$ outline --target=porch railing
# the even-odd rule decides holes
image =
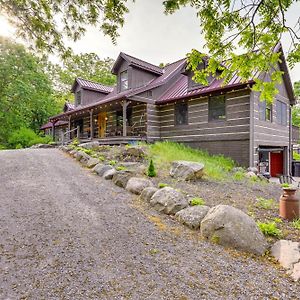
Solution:
[[[76,132],[76,136],[78,140],[80,137],[80,126],[77,126],[77,127],[71,130],[65,131],[67,132],[62,132],[61,144],[63,145],[70,142],[72,140],[71,137],[71,133]]]

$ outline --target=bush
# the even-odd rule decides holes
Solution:
[[[201,205],[205,205],[205,200],[201,198],[197,197],[194,198],[190,200],[190,205],[192,206]]]
[[[298,219],[297,219],[292,222],[292,226],[296,229],[300,230],[300,218]]]
[[[9,145],[13,148],[17,148],[18,146],[18,149],[23,148],[29,147],[36,144],[47,144],[52,141],[52,137],[48,136],[43,137],[38,135],[32,130],[28,128],[20,128],[20,129],[12,133],[12,134],[8,140]]]
[[[158,186],[159,189],[166,187],[170,186],[169,185],[165,183],[159,183]]]
[[[238,172],[234,173],[233,178],[234,180],[239,181],[245,178],[245,173],[241,171],[236,171]]]
[[[257,222],[257,224],[262,233],[267,236],[280,237],[282,236],[282,232],[278,227],[277,229],[277,224],[274,222],[263,223],[261,222]]]
[[[155,169],[154,164],[152,159],[151,159],[148,169],[148,177],[155,177],[157,175]]]
[[[300,161],[300,154],[294,151],[293,152],[293,159],[299,161]]]

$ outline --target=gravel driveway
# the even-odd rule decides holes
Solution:
[[[157,214],[145,205],[141,204],[130,194],[108,182],[92,174],[57,149],[31,149],[26,150],[0,151],[0,299],[131,299],[280,299],[298,299],[300,292],[300,285],[293,282],[285,276],[283,271],[262,259],[248,257],[212,244],[200,240],[196,234],[184,228],[168,217]]]

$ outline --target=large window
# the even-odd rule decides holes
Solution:
[[[225,120],[226,118],[226,110],[225,99],[225,95],[221,95],[219,96],[215,96],[209,97],[209,111],[208,113],[209,117],[209,121]]]
[[[278,100],[276,102],[276,115],[277,123],[286,126],[287,124],[287,104],[282,102]]]
[[[270,104],[266,104],[266,101],[259,101],[259,118],[260,120],[272,122],[272,105]]]
[[[129,86],[128,85],[128,72],[127,70],[120,73],[120,91],[122,91],[127,90]]]
[[[77,106],[81,104],[81,91],[77,91],[76,93],[76,97],[75,101]]]
[[[132,107],[128,107],[126,112],[127,122],[127,126],[132,126],[133,124],[132,111]],[[123,111],[121,110],[117,111],[116,112],[116,126],[123,126]]]
[[[175,106],[175,125],[187,125],[188,123],[188,104],[184,102],[182,103],[176,103]]]

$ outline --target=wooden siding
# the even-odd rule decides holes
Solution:
[[[204,148],[213,154],[223,154],[231,157],[240,164],[245,166],[249,166],[249,148],[250,126],[250,91],[248,89],[240,91],[232,92],[226,94],[226,120],[222,121],[208,121],[208,97],[196,98],[188,101],[188,125],[175,125],[174,107],[174,103],[163,105],[155,109],[152,105],[148,105],[147,114],[148,112],[148,138],[156,139],[169,140],[186,143],[194,147]]]

